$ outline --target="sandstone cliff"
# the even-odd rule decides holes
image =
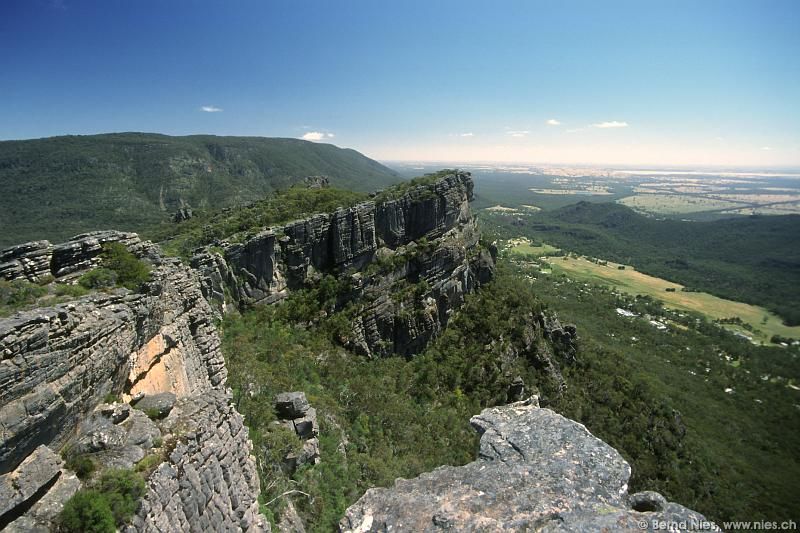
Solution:
[[[204,274],[204,295],[220,309],[225,303],[225,294],[240,305],[277,302],[285,298],[291,290],[309,286],[326,273],[350,280],[351,292],[343,300],[357,304],[351,315],[352,330],[344,341],[349,347],[368,356],[418,353],[445,326],[451,312],[463,302],[464,296],[493,276],[494,258],[490,250],[479,246],[479,234],[469,206],[472,199],[473,181],[468,173],[454,172],[427,183],[412,187],[395,197],[378,195],[375,200],[266,229],[242,243],[221,242],[198,253],[192,260],[192,265]],[[409,291],[412,284],[419,290]]]
[[[538,405],[535,398],[527,401],[485,410],[470,422],[481,435],[478,460],[461,467],[442,467],[411,480],[397,480],[392,488],[369,489],[361,499],[348,509],[340,525],[341,531],[362,533],[384,531],[574,531],[637,531],[658,529],[660,522],[703,523],[704,517],[653,492],[628,494],[627,483],[631,473],[630,467],[618,452],[589,433],[585,427]]]
[[[198,528],[228,525],[256,530],[268,527],[257,512],[258,481],[247,433],[224,390],[226,371],[210,307],[203,296],[197,274],[176,260],[161,258],[158,248],[130,233],[100,232],[82,235],[56,247],[45,241],[15,247],[1,253],[0,273],[7,279],[47,280],[51,275],[58,282],[69,280],[97,264],[103,242],[119,242],[153,265],[151,279],[136,293],[124,289],[94,294],[52,307],[28,311],[0,321],[0,485],[15,495],[0,511],[0,523],[22,530],[45,526],[80,484],[52,451],[61,451],[67,443],[80,443],[108,466],[130,466],[149,452],[155,437],[173,438],[178,445],[149,479],[148,492],[136,522],[140,529],[170,530],[161,523],[163,513],[150,512],[167,503],[193,509],[202,520],[171,520],[172,530],[185,530],[190,522]],[[107,396],[152,395],[165,392],[175,394],[180,405],[200,403],[180,425],[156,427],[139,411],[133,417],[118,404],[91,415]],[[199,457],[219,470],[195,480],[185,463]],[[14,492],[20,476],[32,480],[28,489]],[[186,443],[185,427],[195,427],[196,444]],[[58,499],[43,512],[40,500]],[[201,494],[182,488],[190,482]],[[62,489],[64,479],[71,480],[68,489]],[[37,476],[25,474],[33,468]],[[58,461],[41,459],[52,456]]]

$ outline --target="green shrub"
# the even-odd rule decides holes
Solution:
[[[40,297],[47,293],[47,289],[38,285],[23,280],[7,281],[0,281],[0,306],[7,307],[11,309],[15,309],[35,302]]]
[[[78,282],[84,289],[98,289],[114,287],[118,281],[118,275],[113,271],[107,268],[96,268],[84,274],[79,278]]]
[[[67,532],[112,533],[128,521],[137,509],[140,501],[145,492],[145,484],[141,475],[131,470],[119,469],[111,469],[103,472],[99,480],[75,493],[66,503],[58,519],[59,530]]]
[[[118,469],[104,471],[99,481],[99,489],[107,499],[115,520],[118,525],[122,524],[133,515],[138,506],[140,498],[144,495],[145,489],[144,481],[141,476],[130,470]]]
[[[146,456],[136,464],[135,470],[141,473],[147,478],[163,460],[160,454],[153,453]]]
[[[88,289],[84,286],[79,284],[75,285],[69,284],[56,284],[55,294],[58,296],[77,297],[83,296],[88,293]]]
[[[80,490],[67,501],[60,515],[59,522],[59,531],[73,533],[112,533],[116,531],[115,519],[110,505],[104,494],[96,490]]]
[[[114,242],[104,244],[101,256],[102,265],[116,274],[116,283],[131,290],[136,290],[142,284],[149,279],[150,271],[149,266],[134,255],[123,245],[115,242]]]
[[[74,471],[79,479],[84,480],[88,478],[95,470],[96,466],[93,460],[89,457],[85,455],[72,455],[67,458],[65,465],[67,469]]]

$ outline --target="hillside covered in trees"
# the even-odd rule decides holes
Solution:
[[[85,231],[112,228],[129,231],[139,231],[164,220],[182,206],[204,209],[246,204],[271,192],[288,186],[310,175],[327,175],[334,186],[369,192],[400,180],[395,172],[353,150],[295,139],[283,138],[196,136],[177,137],[145,133],[119,133],[87,136],[68,136],[29,140],[0,142],[0,225],[3,229],[0,246],[36,239],[60,240]]]

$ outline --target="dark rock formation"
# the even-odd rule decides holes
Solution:
[[[77,491],[81,483],[74,474],[63,469],[61,458],[46,446],[42,445],[35,450],[13,471],[0,476],[0,530],[14,533],[47,532],[51,531],[53,521],[63,508],[63,503]]]
[[[191,262],[203,275],[204,294],[219,310],[227,287],[233,299],[241,305],[278,302],[288,295],[288,291],[312,285],[324,274],[351,275],[353,291],[346,299],[359,305],[352,319],[352,332],[344,341],[349,347],[368,356],[418,353],[442,330],[454,309],[461,305],[465,295],[493,277],[494,257],[490,251],[479,247],[479,235],[469,207],[474,183],[468,173],[457,172],[443,177],[431,184],[413,187],[398,198],[367,202],[326,214],[319,214],[275,228],[269,228],[241,244],[223,244],[224,252],[222,256],[208,248],[195,256]],[[413,294],[407,290],[408,284],[420,284],[426,290]]]
[[[310,407],[304,392],[288,392],[277,394],[275,402],[275,408],[279,418],[277,423],[294,432],[303,442],[302,450],[298,453],[290,453],[284,459],[283,467],[286,472],[293,472],[300,465],[309,463],[316,464],[320,463],[319,434],[319,428],[316,409]]]
[[[188,206],[181,206],[172,216],[173,222],[178,223],[188,220],[193,218],[193,210]]]
[[[132,403],[135,408],[142,411],[150,416],[161,418],[167,416],[174,406],[176,399],[175,393],[167,392],[161,392],[154,394],[146,394],[141,398]]]
[[[356,532],[401,531],[587,531],[648,530],[659,521],[704,520],[701,515],[677,504],[668,502],[656,493],[645,493],[629,496],[626,489],[631,469],[617,451],[590,434],[586,428],[530,401],[485,410],[470,421],[481,435],[479,459],[462,467],[442,467],[411,480],[397,480],[392,488],[372,488],[355,504],[348,509],[340,525],[341,531]]]
[[[52,244],[48,241],[42,240],[22,244],[0,251],[0,278],[8,280],[24,279],[33,282],[38,282],[51,275],[50,264],[53,248]]]
[[[303,181],[304,186],[309,189],[315,189],[328,188],[330,179],[326,176],[307,176]]]

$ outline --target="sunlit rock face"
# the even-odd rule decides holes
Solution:
[[[535,399],[486,410],[471,419],[471,424],[481,435],[479,456],[476,461],[460,467],[445,466],[410,480],[399,479],[391,488],[372,488],[347,511],[339,526],[342,532],[414,531],[632,531],[651,530],[663,521],[704,521],[702,515],[674,503],[653,492],[627,494],[631,468],[617,451],[591,434],[584,426],[539,406]]]

